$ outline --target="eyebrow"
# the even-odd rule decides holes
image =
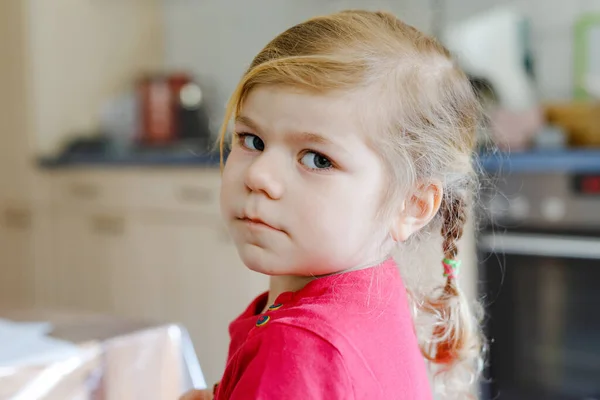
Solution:
[[[295,142],[304,142],[321,144],[326,145],[336,145],[332,141],[321,134],[312,132],[297,132],[289,134],[288,140]],[[252,129],[258,131],[260,130],[257,123],[247,116],[240,115],[235,118],[235,122],[240,123],[246,125]]]
[[[242,115],[238,115],[235,119],[235,123],[240,123],[249,126],[251,129],[258,130],[258,126],[257,125],[253,120],[248,117]]]

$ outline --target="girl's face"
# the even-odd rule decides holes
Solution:
[[[347,95],[315,95],[285,87],[259,86],[251,91],[244,104],[236,121],[233,147],[224,168],[221,192],[221,206],[222,214],[242,260],[249,269],[270,275],[296,275],[303,276],[329,274],[353,267],[376,262],[384,255],[382,247],[389,234],[376,219],[385,186],[384,164],[367,142],[367,132],[363,131],[357,102]]]

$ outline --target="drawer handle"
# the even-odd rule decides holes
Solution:
[[[7,208],[4,212],[3,218],[5,226],[10,228],[21,229],[28,229],[31,225],[31,214],[29,210],[18,208]]]
[[[125,220],[122,216],[118,216],[100,215],[92,218],[92,228],[95,232],[99,234],[110,235],[118,236],[123,234],[125,229]]]
[[[201,187],[184,186],[179,189],[178,194],[178,198],[184,202],[205,204],[211,202],[213,197],[212,191],[210,189]]]
[[[73,196],[81,199],[85,199],[89,200],[98,197],[99,191],[97,187],[89,184],[79,183],[74,183],[69,188],[69,193]]]

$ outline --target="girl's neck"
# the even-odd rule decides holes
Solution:
[[[315,278],[313,277],[309,277],[286,275],[281,276],[270,276],[269,283],[269,289],[268,300],[265,309],[272,305],[281,294],[287,292],[294,292],[300,290]]]
[[[295,292],[305,287],[310,282],[315,279],[322,277],[341,274],[371,267],[382,263],[392,256],[388,255],[385,257],[344,270],[331,274],[320,276],[308,276],[310,277],[289,275],[277,276],[270,276],[269,283],[268,301],[263,312],[271,305],[275,303],[276,299],[283,293],[288,292]]]

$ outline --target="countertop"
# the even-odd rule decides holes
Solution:
[[[600,173],[600,148],[596,149],[576,150],[533,151],[508,153],[504,152],[498,152],[491,154],[480,154],[477,161],[478,170],[494,174],[539,172],[551,172]],[[116,156],[100,155],[75,155],[57,158],[44,158],[38,159],[38,166],[51,169],[81,167],[99,167],[106,168],[135,166],[146,167],[186,167],[219,168],[219,152],[196,153],[192,152],[166,153],[156,152]]]
[[[497,174],[530,173],[554,173],[558,172],[573,173],[600,173],[600,148],[596,149],[579,149],[557,150],[550,151],[546,150],[542,150],[510,153],[501,152],[490,154],[484,154],[479,156],[479,169],[489,173]]]
[[[193,152],[171,153],[157,153],[144,153],[124,155],[72,155],[55,158],[40,158],[37,160],[40,167],[47,169],[57,169],[79,167],[101,167],[105,168],[122,167],[201,167],[219,168],[220,163],[220,156],[218,152],[197,153]]]

